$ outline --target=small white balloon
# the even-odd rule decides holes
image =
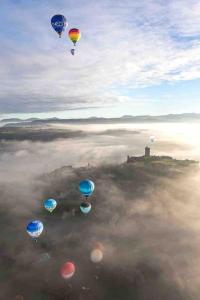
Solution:
[[[156,138],[154,137],[156,136],[150,136],[149,140],[152,145],[154,143]]]
[[[103,252],[99,249],[95,249],[93,250],[92,251],[90,257],[92,262],[94,263],[98,263],[101,262],[102,258],[103,260]]]

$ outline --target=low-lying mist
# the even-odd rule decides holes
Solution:
[[[144,165],[124,164],[128,155],[143,155],[145,146],[150,144],[149,137],[155,135],[155,141],[151,146],[152,153],[156,155],[167,155],[182,159],[199,159],[200,144],[195,124],[128,124],[119,126],[115,125],[93,125],[52,126],[53,130],[57,129],[78,131],[84,133],[63,138],[54,138],[50,141],[31,141],[30,132],[26,140],[8,140],[4,137],[0,144],[0,212],[1,218],[0,245],[0,299],[17,299],[40,300],[65,300],[113,300],[153,300],[157,299],[170,300],[195,300],[200,298],[200,207],[199,166],[163,165]],[[90,177],[95,183],[96,189],[91,199],[92,211],[87,217],[81,214],[79,206],[83,200],[78,191],[79,180]],[[45,229],[37,243],[31,240],[25,230],[28,222],[33,219],[40,219],[44,224]],[[73,279],[66,281],[59,275],[60,266],[67,260],[73,261],[77,269]],[[95,264],[90,261],[90,253],[96,241],[104,245],[104,256],[101,263]],[[42,201],[48,197],[54,198],[59,202],[54,214],[50,215],[43,209]]]
[[[198,124],[162,124],[135,124],[83,125],[52,125],[47,128],[37,128],[38,136],[35,128],[31,128],[23,130],[23,140],[21,140],[22,134],[12,128],[12,132],[7,133],[7,140],[5,133],[3,139],[0,131],[1,144],[0,150],[1,181],[6,180],[8,171],[9,180],[12,173],[15,177],[15,172],[23,174],[25,171],[26,176],[38,175],[44,172],[48,172],[64,165],[81,166],[85,166],[89,163],[93,165],[98,165],[104,163],[116,163],[125,161],[127,155],[143,155],[145,146],[150,144],[149,140],[150,136],[155,135],[155,142],[151,146],[152,153],[158,155],[167,155],[174,156],[178,158],[199,159],[199,155],[200,141],[197,134],[199,126]],[[53,138],[49,141],[41,141],[45,132]],[[35,141],[31,140],[34,135]],[[14,137],[10,141],[10,136]],[[65,138],[61,138],[63,134]]]

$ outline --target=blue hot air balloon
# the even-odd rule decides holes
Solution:
[[[44,201],[44,207],[50,212],[51,212],[56,208],[57,204],[56,200],[52,199],[48,199]]]
[[[83,202],[82,204],[81,202],[80,208],[81,212],[85,214],[89,213],[91,210],[91,204],[88,202]]]
[[[90,196],[91,196],[95,188],[95,187],[94,183],[90,180],[86,179],[88,180],[85,180],[81,181],[79,185],[79,189],[82,195],[83,194],[86,198]]]
[[[59,37],[61,37],[62,33],[65,29],[66,26],[68,25],[66,19],[63,15],[57,15],[53,16],[51,20],[51,24],[55,31],[58,33]]]
[[[33,220],[35,221],[31,221],[27,226],[26,229],[29,235],[33,238],[37,239],[40,235],[42,232],[44,227],[42,222],[37,220]]]

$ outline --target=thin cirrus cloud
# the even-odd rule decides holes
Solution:
[[[84,1],[42,1],[18,1],[11,0],[2,2],[1,15],[1,20],[7,24],[1,31],[0,36],[2,43],[0,61],[1,65],[0,76],[0,112],[5,113],[22,113],[58,111],[91,107],[102,107],[120,102],[130,102],[132,97],[123,94],[123,90],[157,85],[165,81],[172,82],[196,79],[200,77],[200,8],[199,1],[188,0],[184,1],[150,1],[134,1],[129,0],[121,1],[104,0],[100,2],[88,0]],[[62,13],[66,15],[70,27],[79,27],[82,32],[82,38],[77,48],[77,55],[73,58],[69,52],[71,45],[65,34],[60,40],[50,27],[50,17],[56,13]]]

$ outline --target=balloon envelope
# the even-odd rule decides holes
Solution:
[[[57,204],[56,200],[52,199],[48,199],[44,201],[44,206],[47,210],[51,212],[56,208]]]
[[[44,227],[42,222],[37,220],[33,220],[35,221],[32,221],[28,224],[26,229],[29,235],[33,238],[38,238],[41,234],[43,230]]]
[[[61,267],[60,272],[61,276],[65,279],[69,279],[70,278],[74,275],[75,271],[75,265],[71,262],[67,262]]]
[[[91,253],[90,257],[92,262],[97,263],[101,262],[101,261],[103,258],[103,252],[99,249],[94,249]]]
[[[64,31],[66,26],[67,26],[67,22],[65,17],[62,15],[56,15],[54,16],[53,16],[51,20],[51,24],[54,29],[59,35],[60,37],[63,31]]]
[[[149,141],[150,139],[150,143],[154,143],[155,141],[155,136],[150,136]]]
[[[83,202],[82,204],[81,202],[80,208],[81,212],[83,212],[85,214],[89,213],[91,210],[91,204],[88,202]]]
[[[73,28],[69,30],[68,35],[70,39],[74,44],[74,46],[79,39],[80,41],[81,35],[80,30],[75,28]]]
[[[79,185],[79,189],[81,193],[82,194],[87,197],[88,196],[90,196],[93,192],[95,188],[95,187],[94,183],[90,180],[85,180],[81,181]]]

